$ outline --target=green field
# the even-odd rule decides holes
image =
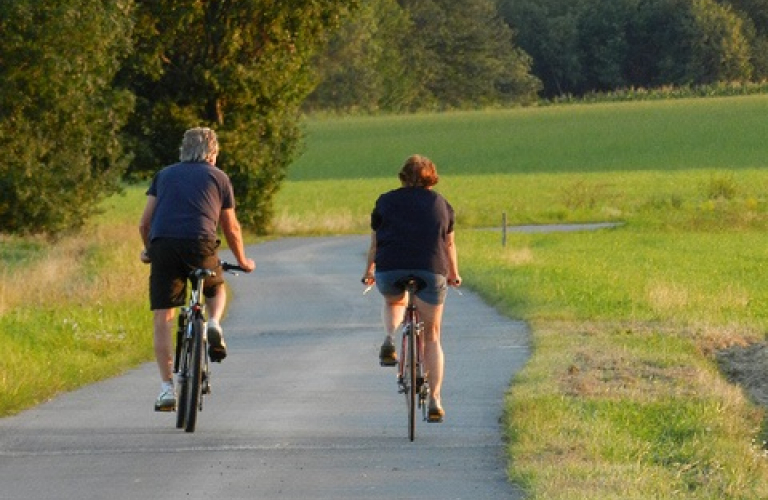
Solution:
[[[349,179],[389,178],[396,167],[410,154],[419,152],[432,158],[445,176],[468,176],[508,174],[572,174],[653,171],[668,172],[695,169],[749,169],[764,166],[765,117],[768,110],[768,100],[763,96],[681,101],[619,103],[386,117],[353,117],[309,122],[307,129],[310,141],[303,157],[290,168],[289,177],[293,181]]]
[[[429,156],[437,163],[442,179],[438,189],[455,202],[459,221],[465,227],[499,226],[503,212],[511,223],[542,223],[567,221],[614,220],[681,226],[760,226],[752,215],[764,216],[768,178],[761,171],[765,158],[763,118],[768,111],[768,99],[760,97],[589,105],[376,118],[345,118],[309,122],[307,126],[309,141],[305,154],[289,171],[289,179],[278,197],[278,228],[284,232],[309,232],[365,231],[373,194],[396,185],[396,173],[404,158],[416,152]]]
[[[532,329],[532,358],[510,387],[504,423],[509,445],[510,477],[536,499],[768,499],[768,464],[762,447],[764,410],[751,403],[739,387],[725,382],[714,359],[718,350],[763,340],[768,321],[765,236],[768,226],[768,146],[763,139],[768,97],[747,97],[586,105],[393,117],[308,119],[306,153],[293,167],[277,199],[275,225],[280,235],[366,233],[369,213],[378,194],[397,185],[396,174],[405,157],[417,152],[435,159],[442,178],[437,187],[456,208],[461,271],[466,284],[508,316],[526,320]],[[0,297],[4,325],[13,324],[0,338],[6,356],[0,359],[0,412],[7,414],[76,385],[112,373],[89,369],[95,365],[124,366],[151,356],[148,316],[136,226],[143,200],[143,189],[136,187],[108,203],[109,212],[83,236],[48,249],[41,242],[4,238],[2,258],[8,272]],[[599,221],[622,222],[617,229],[561,234],[511,234],[503,247],[498,229],[503,213],[511,224]],[[52,361],[51,351],[85,353],[70,366]],[[67,324],[39,323],[39,318],[57,317],[63,310],[72,318]],[[59,298],[55,306],[44,305],[52,292]],[[69,269],[67,274],[51,277],[51,269]],[[21,297],[40,297],[31,307]],[[96,296],[100,307],[86,309]],[[10,287],[24,276],[24,286]]]

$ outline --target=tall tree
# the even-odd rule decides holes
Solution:
[[[744,22],[744,29],[748,37],[751,50],[750,61],[753,68],[753,79],[758,80],[765,80],[768,76],[768,0],[719,0],[721,4],[731,6],[736,14],[740,16]]]
[[[119,132],[132,106],[130,94],[113,90],[113,78],[120,65],[121,56],[129,51],[131,29],[130,0],[60,0],[56,2],[37,0],[0,1],[0,33],[4,34],[0,48],[0,148],[5,152],[0,167],[0,231],[20,233],[46,233],[54,235],[81,227],[95,211],[100,201],[118,190],[125,163],[119,140]]]
[[[517,44],[532,58],[532,73],[541,80],[544,95],[550,96],[571,93],[582,86],[586,78],[579,29],[582,0],[498,0],[500,14],[515,32]]]
[[[422,72],[424,84],[440,107],[460,107],[528,101],[534,98],[539,88],[539,81],[530,74],[530,57],[514,44],[513,33],[500,17],[494,0],[399,0],[413,21],[413,30],[409,34],[409,39],[415,43],[423,55],[417,62],[420,66],[413,69]]]
[[[750,49],[747,32],[742,19],[727,5],[721,5],[712,0],[694,0],[691,8],[696,24],[696,30],[692,37],[693,56],[689,72],[692,80],[702,83],[712,83],[720,81],[739,81],[748,80],[752,74],[752,67],[750,63]]]
[[[137,0],[139,30],[136,39],[136,56],[122,75],[124,83],[138,96],[137,111],[128,129],[137,157],[130,169],[133,175],[150,174],[166,164],[176,161],[179,142],[184,129],[202,124],[218,130],[222,151],[218,164],[232,176],[240,208],[241,220],[246,227],[260,233],[269,232],[273,212],[272,203],[288,165],[297,153],[300,139],[299,106],[315,84],[308,61],[342,19],[357,3],[348,1],[294,0],[280,2],[260,0],[190,2],[186,0]]]
[[[412,29],[412,22],[395,0],[365,0],[354,16],[349,18],[332,38],[327,48],[312,62],[317,71],[319,84],[304,103],[304,110],[323,110],[375,112],[379,111],[396,112],[408,110],[425,95],[419,85],[418,74],[409,68],[415,56],[407,35]]]
[[[308,102],[312,107],[319,108],[406,111],[443,108],[457,108],[530,101],[535,98],[539,83],[530,73],[530,58],[514,45],[512,32],[499,16],[493,0],[364,0],[362,14],[349,21],[344,29],[331,45],[331,50],[316,62],[323,80]]]

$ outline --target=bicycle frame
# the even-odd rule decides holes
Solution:
[[[210,393],[209,368],[209,362],[207,350],[206,319],[205,299],[202,292],[206,278],[214,276],[214,271],[207,269],[197,269],[190,274],[191,288],[188,306],[180,308],[177,331],[176,354],[174,365],[174,371],[177,375],[179,387],[179,404],[177,408],[177,428],[184,428],[186,432],[194,432],[196,424],[198,411],[202,411],[203,403],[203,395]]]
[[[420,407],[422,414],[422,419],[427,421],[427,403],[430,391],[427,374],[424,367],[424,347],[423,324],[420,320],[418,311],[413,299],[416,292],[425,285],[414,277],[409,277],[403,282],[405,290],[408,296],[408,300],[401,328],[402,334],[401,352],[399,357],[398,370],[398,383],[401,393],[405,394],[408,413],[409,440],[414,441],[415,434],[416,409]]]
[[[179,401],[177,408],[177,428],[184,428],[186,432],[194,432],[196,424],[198,411],[203,411],[203,396],[211,392],[207,330],[207,321],[204,291],[205,280],[216,275],[213,269],[198,268],[189,274],[191,284],[188,305],[180,308],[177,327],[175,356],[173,370],[177,374]],[[224,262],[219,262],[222,270],[236,275],[235,271],[244,271],[242,267]]]

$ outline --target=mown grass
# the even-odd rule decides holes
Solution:
[[[764,412],[749,402],[739,388],[726,382],[717,369],[713,354],[725,347],[762,340],[766,322],[764,279],[754,274],[765,266],[764,235],[758,231],[739,233],[636,230],[632,227],[566,235],[513,235],[503,250],[495,234],[472,232],[462,234],[465,277],[488,301],[514,317],[528,318],[533,332],[533,356],[509,391],[507,413],[512,479],[528,486],[534,498],[580,499],[593,498],[764,498],[768,493],[768,468],[762,446],[758,442]]]
[[[289,178],[294,181],[348,179],[392,178],[392,173],[408,155],[416,152],[427,155],[437,162],[442,176],[510,174],[581,174],[595,172],[673,171],[695,169],[736,169],[760,167],[764,165],[764,150],[758,145],[764,142],[764,118],[768,109],[768,100],[763,95],[734,98],[603,104],[387,117],[355,117],[313,121],[307,129],[311,139],[305,155],[291,167]]]
[[[397,185],[396,173],[403,159],[416,151],[436,159],[442,178],[438,187],[457,208],[460,257],[464,282],[506,315],[527,320],[531,327],[532,357],[510,388],[505,419],[509,446],[511,479],[526,488],[531,499],[768,498],[768,465],[759,441],[764,412],[718,372],[714,354],[724,346],[762,341],[768,318],[764,233],[768,227],[765,162],[768,151],[762,132],[768,97],[595,105],[398,117],[309,120],[307,153],[293,168],[277,200],[277,227],[281,234],[324,234],[365,232],[375,196]],[[0,344],[7,356],[0,358],[0,412],[7,413],[150,356],[149,316],[145,309],[145,268],[138,264],[136,223],[143,203],[143,190],[132,187],[126,197],[110,200],[111,210],[86,236],[68,240],[50,249],[36,241],[4,239],[2,254],[6,278],[0,292],[3,327]],[[510,234],[503,248],[498,228],[504,212],[511,224],[617,220],[625,224],[609,231],[552,234]],[[91,366],[109,366],[98,374]]]

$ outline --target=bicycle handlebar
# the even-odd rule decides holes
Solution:
[[[238,265],[229,263],[227,262],[221,261],[220,264],[223,270],[227,272],[237,272],[235,271],[247,272],[245,269]]]
[[[362,283],[366,285],[362,293],[364,295],[368,294],[374,287],[374,283],[370,283],[370,284],[366,282],[366,278],[362,278]],[[464,295],[460,289],[456,286],[451,285],[450,284],[448,288],[453,289],[458,295],[462,296]]]

